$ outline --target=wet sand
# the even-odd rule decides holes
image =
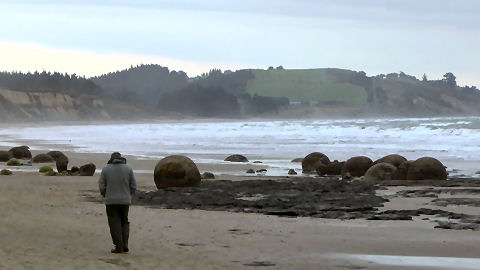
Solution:
[[[387,255],[394,256],[430,256],[456,258],[480,258],[480,231],[434,229],[438,224],[432,220],[423,220],[423,215],[412,220],[368,220],[362,219],[346,220],[303,217],[289,218],[269,215],[198,210],[166,209],[135,205],[130,208],[131,234],[129,254],[110,254],[111,242],[103,204],[88,201],[86,196],[99,196],[96,192],[98,175],[91,177],[58,176],[54,177],[42,176],[33,169],[29,172],[16,172],[11,176],[0,176],[0,269],[258,269],[419,269],[418,266],[385,265],[373,259],[362,259],[349,254]],[[432,203],[435,198],[423,197],[408,198],[394,195],[399,191],[428,188],[420,186],[402,186],[379,191],[381,196],[394,196],[379,210],[433,208],[444,209]],[[129,156],[129,162],[137,172],[139,191],[155,191],[151,172],[156,160],[138,160]],[[103,154],[89,154],[67,153],[71,160],[70,165],[80,165],[92,161],[100,170],[109,156]],[[448,210],[473,213],[480,207],[447,205]],[[231,177],[223,174],[218,180],[268,179],[272,177]],[[221,165],[199,164],[200,170],[222,170]],[[245,165],[232,164],[235,170],[243,171]],[[459,263],[457,268],[449,265],[448,269],[467,269]],[[420,269],[442,269],[435,265]]]

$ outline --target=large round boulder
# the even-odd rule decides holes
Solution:
[[[371,159],[365,156],[358,156],[348,159],[342,168],[342,172],[341,173],[342,177],[348,176],[348,175],[352,177],[359,177],[364,176],[365,172],[372,166],[373,162]]]
[[[39,154],[33,157],[32,160],[33,163],[51,163],[55,161],[50,155],[42,153],[43,154]]]
[[[434,158],[430,157],[423,157],[416,160],[410,164],[407,175],[407,180],[447,180],[447,172],[445,166],[438,160]]]
[[[369,168],[366,172],[364,178],[366,180],[390,180],[394,179],[394,174],[397,169],[397,167],[389,163],[378,163]]]
[[[176,155],[172,155],[165,158],[159,161],[155,167],[154,172],[154,179],[157,189],[172,187],[195,187],[200,185],[201,181],[201,177],[198,169],[195,163],[189,158],[185,156]]]
[[[18,146],[20,147],[15,147],[11,148],[8,152],[10,152],[13,158],[20,159],[31,159],[32,157],[32,155],[30,151],[28,146]]]
[[[408,168],[409,170],[410,164],[414,161],[409,161],[407,160],[398,166],[396,171],[395,171],[393,179],[396,180],[406,180],[407,178]]]
[[[95,172],[96,168],[95,164],[91,163],[89,163],[84,165],[79,168],[79,175],[82,176],[93,176]]]
[[[384,163],[388,163],[396,167],[400,166],[403,162],[407,161],[408,160],[404,157],[400,155],[396,154],[392,154],[383,157],[375,161],[374,164]]]
[[[321,166],[322,165],[326,165],[330,164],[330,160],[329,159],[325,154],[318,152],[314,152],[309,154],[303,159],[302,164],[302,169],[303,173],[309,173],[316,172],[316,168]]]
[[[231,155],[224,159],[226,160],[223,161],[236,162],[248,162],[248,160],[245,156],[237,154],[233,154],[235,155]]]
[[[6,151],[0,151],[0,162],[6,162],[12,158],[12,154],[10,152]]]
[[[320,162],[316,164],[316,170],[317,174],[322,175],[340,175],[345,162],[340,162],[337,160],[335,160],[326,165]]]
[[[46,154],[52,157],[56,163],[57,170],[59,173],[63,171],[67,171],[67,169],[69,161],[68,157],[63,153],[59,151],[51,151]]]

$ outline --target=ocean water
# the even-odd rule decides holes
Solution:
[[[39,142],[32,149],[49,149],[46,145],[57,144],[60,151],[65,145],[74,147],[81,152],[107,152],[118,151],[124,154],[158,158],[174,154],[186,155],[198,162],[215,162],[222,163],[225,157],[231,154],[243,154],[251,160],[260,160],[273,169],[273,174],[284,174],[287,168],[299,168],[299,164],[293,165],[290,160],[317,151],[324,153],[332,160],[345,160],[354,156],[365,155],[374,160],[386,155],[394,153],[400,154],[409,159],[416,159],[423,156],[432,156],[443,162],[452,173],[474,175],[480,168],[480,117],[468,117],[466,118],[398,119],[328,120],[286,120],[264,121],[195,121],[113,124],[59,125],[1,128],[0,133],[0,145],[5,146],[17,145],[21,140],[33,140]]]

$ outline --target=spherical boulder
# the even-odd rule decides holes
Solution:
[[[95,164],[91,163],[89,163],[84,165],[79,168],[79,175],[82,176],[93,176],[95,172],[96,168]]]
[[[358,156],[348,159],[342,168],[341,173],[342,177],[349,175],[352,177],[359,177],[364,176],[365,172],[372,166],[373,162],[371,159],[365,156]]]
[[[364,178],[366,180],[390,180],[394,179],[394,174],[397,169],[397,167],[389,163],[378,163],[369,168],[366,172]]]
[[[248,160],[245,156],[237,154],[233,155],[231,155],[224,159],[226,160],[223,161],[236,162],[248,162]]]
[[[33,163],[51,163],[55,161],[50,155],[42,153],[43,154],[39,154],[33,157],[32,160]]]
[[[204,172],[201,177],[203,179],[215,179],[215,175],[213,173],[209,172]]]
[[[12,156],[11,152],[5,151],[0,151],[0,162],[6,162],[12,158]]]
[[[195,187],[200,185],[201,179],[199,171],[195,163],[189,158],[185,156],[173,155],[174,156],[169,156],[159,161],[155,167],[154,172],[154,179],[156,186],[158,189],[170,187]]]
[[[403,162],[407,161],[408,160],[404,157],[400,155],[396,154],[393,154],[382,157],[374,162],[374,165],[380,163],[388,163],[396,167],[400,166]]]
[[[289,169],[288,174],[289,175],[297,175],[297,172],[293,169]]]
[[[28,146],[18,146],[20,147],[15,147],[11,148],[8,152],[10,152],[13,158],[20,159],[31,159],[32,157],[32,155],[30,151]]]
[[[320,163],[326,165],[328,165],[330,162],[329,158],[324,154],[319,152],[313,152],[308,155],[303,159],[302,164],[302,169],[303,173],[311,173],[316,171],[316,167],[317,167],[321,165],[316,163]]]
[[[52,157],[56,163],[57,171],[59,172],[66,171],[68,166],[69,160],[67,156],[63,153],[59,151],[51,151],[46,154]]]
[[[438,160],[434,158],[430,157],[422,157],[412,162],[409,167],[407,175],[406,180],[447,180],[447,172],[445,166]]]
[[[396,171],[395,171],[393,179],[396,180],[406,180],[407,178],[408,168],[409,170],[410,164],[414,161],[409,161],[407,160],[398,166]]]
[[[316,164],[316,171],[318,175],[340,175],[345,162],[340,162],[337,160],[335,160],[326,165],[320,162]]]
[[[245,172],[248,174],[254,174],[255,172],[255,170],[254,170],[250,168],[251,169],[249,169]]]

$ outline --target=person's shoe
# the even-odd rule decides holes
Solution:
[[[128,247],[124,247],[123,250],[123,252],[128,253],[129,252],[129,248]]]
[[[111,253],[122,253],[123,252],[122,249],[116,248],[115,248],[111,250]]]

